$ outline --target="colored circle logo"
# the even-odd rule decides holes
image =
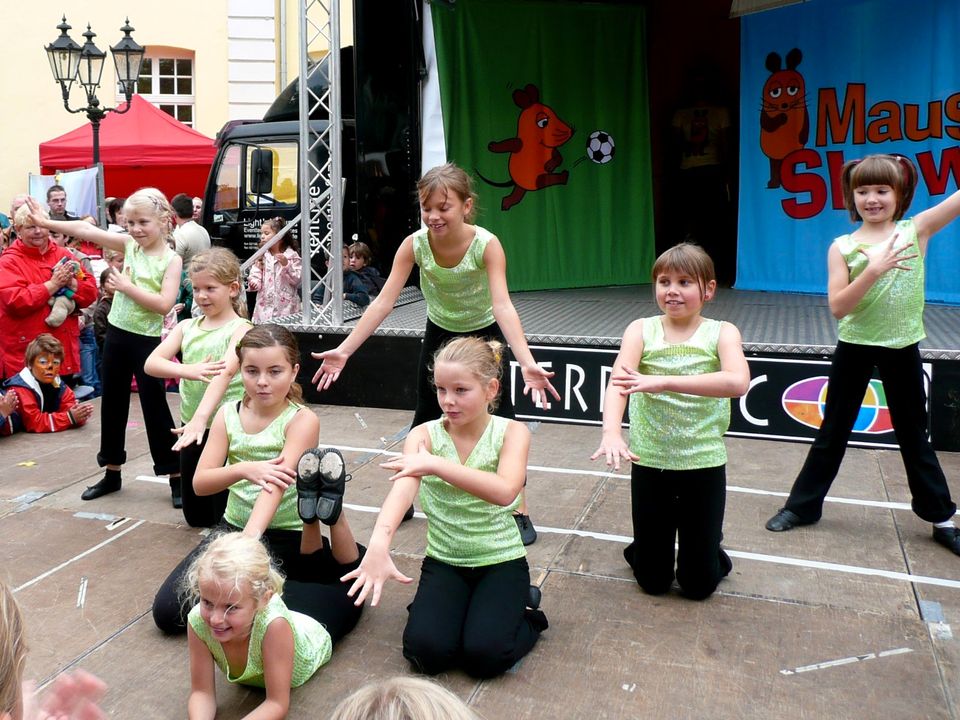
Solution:
[[[823,419],[828,388],[828,378],[821,376],[803,380],[790,385],[784,392],[781,399],[784,410],[792,418],[802,424],[815,429],[820,429]],[[862,404],[853,428],[853,432],[873,434],[880,434],[892,431],[893,427],[882,383],[879,379],[871,379],[866,390]]]

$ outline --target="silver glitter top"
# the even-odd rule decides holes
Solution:
[[[898,248],[908,244],[912,247],[905,254],[917,254],[915,258],[900,263],[911,270],[892,269],[884,273],[865,294],[854,310],[838,322],[838,333],[840,340],[855,344],[880,346],[893,349],[902,348],[918,342],[925,337],[923,322],[924,296],[924,264],[913,219],[897,222]],[[851,282],[861,274],[868,265],[869,260],[860,249],[871,245],[856,242],[850,235],[843,235],[835,241],[848,267]]]

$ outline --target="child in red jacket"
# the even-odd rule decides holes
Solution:
[[[89,403],[77,403],[73,391],[60,380],[59,372],[64,356],[64,350],[60,341],[50,334],[42,333],[28,344],[25,353],[26,368],[3,384],[8,393],[14,392],[18,399],[17,408],[0,422],[0,435],[9,435],[19,431],[40,433],[60,431],[83,425],[92,414],[93,406]]]

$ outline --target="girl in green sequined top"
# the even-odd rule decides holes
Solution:
[[[626,328],[604,400],[602,442],[591,458],[605,457],[607,465],[619,469],[621,460],[632,461],[631,492],[634,539],[623,554],[644,592],[662,595],[670,589],[675,576],[685,596],[700,600],[712,594],[720,580],[730,572],[733,564],[720,546],[725,503],[725,464],[727,458],[723,438],[729,424],[730,399],[744,394],[751,380],[738,329],[730,323],[703,318],[700,311],[717,290],[713,262],[700,247],[684,242],[661,254],[652,270],[656,301],[664,315],[636,320]],[[622,439],[621,424],[628,397],[630,402],[629,444]],[[675,538],[679,547],[675,563]]]
[[[862,223],[853,233],[836,238],[828,252],[828,295],[831,311],[838,320],[838,342],[831,364],[823,421],[784,507],[765,524],[768,531],[781,532],[819,521],[826,495],[837,474],[874,369],[878,371],[907,476],[915,514],[933,524],[932,539],[960,556],[960,532],[952,522],[956,509],[940,465],[927,436],[928,423],[924,379],[919,343],[925,336],[923,324],[924,290],[924,259],[929,238],[960,215],[960,191],[911,218],[905,219],[918,179],[916,167],[904,156],[873,155],[846,163],[840,173],[845,204],[852,221]]]
[[[547,624],[544,614],[532,606],[526,551],[511,515],[524,481],[530,440],[529,430],[519,422],[490,414],[499,390],[501,344],[465,336],[451,341],[437,353],[433,369],[437,397],[444,416],[413,428],[405,440],[403,455],[381,465],[394,471],[392,489],[383,504],[365,556],[358,569],[344,575],[343,581],[354,581],[349,592],[360,606],[369,595],[373,606],[377,606],[385,581],[413,582],[399,571],[390,556],[390,543],[404,513],[418,493],[428,522],[426,551],[416,596],[411,605],[403,639],[403,653],[417,671],[432,675],[457,667],[475,677],[492,677],[503,673],[530,651]]]
[[[191,691],[188,702],[188,717],[192,720],[213,720],[217,714],[215,668],[219,668],[230,682],[262,688],[266,691],[262,702],[248,717],[281,720],[289,712],[290,688],[302,685],[332,657],[332,642],[329,633],[316,619],[289,609],[281,597],[284,581],[263,544],[239,533],[227,533],[211,541],[193,563],[185,577],[185,593],[195,604],[189,615],[188,645],[190,656]]]

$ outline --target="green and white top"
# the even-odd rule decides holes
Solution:
[[[521,558],[526,555],[512,511],[519,505],[519,498],[505,508],[483,500],[433,475],[422,476],[419,495],[422,508],[428,519],[427,546],[426,555],[447,564],[460,567],[482,567]],[[490,472],[496,472],[506,430],[511,420],[497,416],[492,416],[481,437],[464,464],[468,467]],[[432,446],[432,454],[460,463],[456,448],[440,418],[426,423]]]
[[[428,232],[425,228],[413,236],[413,245],[415,260],[420,269],[421,287],[426,303],[428,318],[436,325],[451,332],[466,333],[491,325],[494,319],[489,283],[483,256],[486,247],[493,234],[476,225],[476,236],[457,267],[449,268],[438,266],[429,243]]]
[[[211,653],[216,664],[225,675],[229,682],[261,688],[265,688],[264,677],[262,643],[268,626],[277,618],[283,618],[291,627],[294,637],[294,661],[290,687],[298,687],[311,678],[316,671],[330,660],[332,653],[332,640],[326,629],[316,619],[287,608],[280,596],[275,594],[270,598],[265,607],[255,614],[249,642],[246,666],[236,676],[232,673],[222,646],[214,637],[208,626],[201,617],[199,604],[192,609],[188,615],[189,624]]]
[[[666,470],[686,470],[716,467],[726,463],[727,456],[723,438],[730,422],[730,400],[673,392],[656,393],[633,393],[629,403],[630,450],[640,458],[638,465]],[[698,375],[720,371],[720,362],[717,348],[722,322],[704,318],[691,337],[679,344],[665,341],[662,317],[643,318],[643,337],[644,347],[638,370],[644,375]]]
[[[147,256],[137,242],[132,239],[125,243],[123,271],[135,286],[149,292],[159,294],[167,267],[176,254],[173,250],[165,246],[163,254],[158,256]],[[146,309],[122,292],[117,292],[114,296],[108,318],[109,323],[115,327],[135,334],[153,337],[160,337],[163,327],[163,315]]]
[[[274,459],[281,454],[284,444],[286,427],[302,406],[289,401],[287,408],[263,430],[251,435],[244,431],[239,419],[238,402],[224,406],[224,417],[229,447],[227,465],[248,461],[264,461]],[[230,486],[224,519],[235,527],[244,528],[262,488],[257,485],[243,479]],[[297,497],[295,484],[287,488],[270,525],[270,529],[303,530],[297,509]]]
[[[916,254],[915,258],[901,261],[901,265],[911,270],[889,270],[879,277],[851,312],[838,322],[838,338],[844,342],[898,349],[917,343],[925,337],[923,322],[924,296],[924,263],[913,218],[897,222],[897,247],[910,246],[905,255]],[[851,282],[861,274],[870,262],[861,250],[872,246],[857,242],[849,235],[843,235],[835,241],[847,265]]]
[[[235,331],[242,325],[252,326],[249,320],[239,317],[226,323],[220,327],[208,330],[203,326],[206,318],[202,316],[184,321],[182,328],[183,339],[181,345],[183,364],[201,363],[208,359],[219,360],[224,357],[229,342]],[[196,411],[208,386],[206,382],[194,380],[180,379],[181,419],[183,423],[189,422]],[[243,398],[244,392],[241,373],[237,372],[233,377],[218,407],[226,403],[234,403]],[[212,422],[213,414],[208,425]]]

